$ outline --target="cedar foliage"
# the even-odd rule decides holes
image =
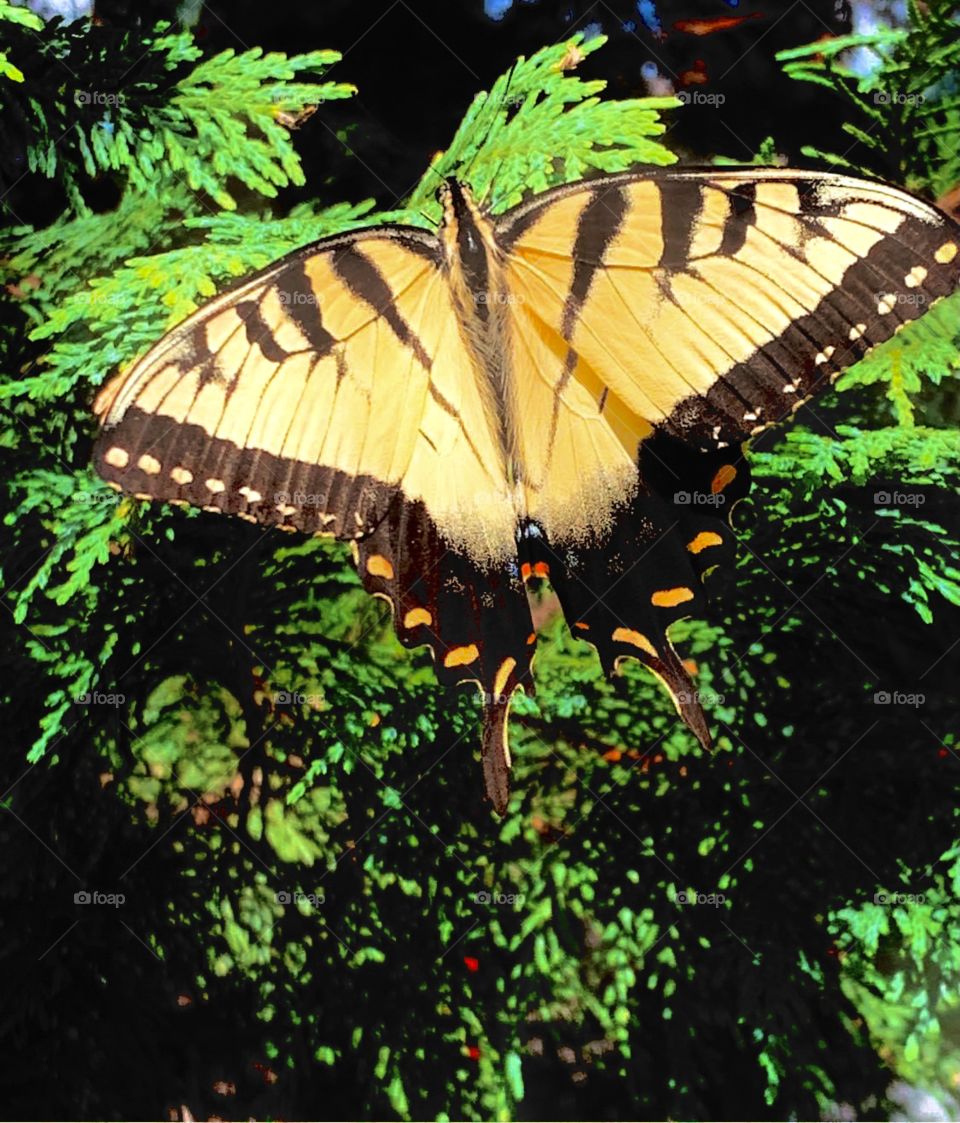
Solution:
[[[755,490],[733,519],[742,546],[736,573],[717,575],[713,616],[676,629],[720,738],[707,759],[647,675],[631,665],[618,685],[603,680],[591,650],[554,622],[541,635],[536,696],[514,707],[514,797],[502,822],[481,802],[474,699],[437,688],[427,654],[401,649],[384,608],[363,594],[345,548],[114,496],[89,471],[94,389],[226,282],[320,236],[377,221],[434,222],[436,176],[457,172],[499,211],[528,190],[640,162],[671,164],[661,117],[674,100],[608,101],[574,69],[603,39],[558,44],[522,61],[471,106],[460,130],[399,211],[328,196],[275,212],[276,189],[302,180],[291,123],[353,90],[324,76],[336,53],[202,55],[188,33],[161,26],[145,38],[35,22],[0,0],[9,28],[0,99],[27,139],[31,170],[59,186],[63,212],[37,229],[8,216],[2,400],[5,767],[3,806],[6,1101],[20,1117],[155,1117],[184,1103],[194,1112],[325,1118],[812,1117],[835,1099],[876,1106],[894,1072],[947,1086],[960,1061],[942,1046],[957,1015],[960,858],[953,841],[955,744],[949,648],[958,624],[957,300],[942,303],[846,375],[833,392],[754,447]],[[948,8],[934,4],[880,44],[890,61],[869,80],[889,94],[913,51],[950,56]],[[938,190],[944,169],[928,145],[901,174],[916,191]],[[960,140],[949,83],[938,80],[925,105],[941,105],[937,145]],[[891,113],[882,133],[910,152],[914,120]],[[816,75],[845,99],[860,89],[826,62]],[[124,894],[118,909],[73,903],[82,889]],[[921,709],[872,702],[882,690],[926,695]],[[117,193],[110,207],[91,207],[90,186],[107,178]],[[925,899],[880,905],[874,894],[899,891]],[[715,905],[683,906],[683,892],[713,895]],[[46,1085],[51,1066],[71,1075],[65,1088]],[[133,81],[104,84],[136,59]],[[909,505],[875,499],[880,492],[914,496]]]

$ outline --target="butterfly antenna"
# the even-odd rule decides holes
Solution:
[[[496,109],[485,136],[478,148],[465,174],[468,175],[478,157],[487,146],[498,120],[499,109],[509,105],[508,95],[517,67],[519,60],[515,60],[508,72],[505,86],[500,105]],[[506,158],[502,156],[495,169],[479,202],[482,205],[486,203],[493,186],[497,179],[500,170]]]

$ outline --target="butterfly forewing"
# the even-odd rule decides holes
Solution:
[[[937,209],[891,187],[836,176],[792,171],[746,169],[666,172],[648,176],[618,176],[558,189],[501,218],[498,234],[511,256],[511,284],[518,302],[560,335],[630,412],[704,449],[740,440],[777,421],[939,297],[956,289],[960,267],[957,226]],[[571,316],[571,299],[578,281],[588,287]]]

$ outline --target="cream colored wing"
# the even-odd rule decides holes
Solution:
[[[611,410],[608,429],[626,428],[619,441],[632,461],[634,440],[654,426],[704,450],[738,441],[775,422],[941,296],[956,289],[960,275],[960,229],[934,207],[887,185],[838,176],[776,169],[709,169],[608,177],[551,191],[499,218],[496,235],[508,258],[507,272],[522,347],[530,352],[540,341],[553,360],[525,371],[546,384],[559,409],[594,420]],[[531,466],[558,459],[550,442],[564,442],[562,420],[529,437]],[[596,445],[605,457],[609,440],[597,434]],[[544,394],[540,387],[523,391],[533,398]]]
[[[514,549],[514,513],[497,444],[482,408],[475,373],[463,348],[435,240],[420,231],[390,229],[333,239],[294,254],[210,302],[173,331],[100,396],[103,430],[94,456],[98,471],[109,481],[135,494],[237,515],[252,521],[351,539],[369,533],[398,497],[423,504],[442,536],[481,563],[504,557]]]

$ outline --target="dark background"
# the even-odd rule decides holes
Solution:
[[[211,53],[254,46],[291,53],[318,48],[338,49],[344,56],[328,76],[359,88],[355,98],[328,104],[302,126],[300,145],[307,185],[281,195],[281,205],[302,197],[340,199],[375,197],[383,207],[400,200],[418,180],[432,155],[448,143],[474,95],[507,70],[515,58],[584,30],[608,35],[608,46],[585,61],[578,73],[608,81],[608,95],[617,98],[678,91],[720,96],[719,104],[691,104],[673,118],[668,144],[685,159],[699,163],[718,153],[747,162],[766,136],[775,136],[779,150],[792,164],[803,163],[800,147],[815,137],[820,148],[845,152],[850,148],[835,97],[818,86],[788,80],[774,57],[777,51],[850,30],[850,12],[842,0],[782,0],[772,3],[720,0],[640,0],[639,4],[602,0],[516,0],[498,20],[485,15],[481,0],[374,0],[328,0],[315,4],[232,0],[200,9],[194,25],[199,44]],[[137,60],[136,38],[161,19],[176,20],[179,5],[168,0],[111,0],[96,4],[93,37],[102,42],[129,36],[131,59]],[[14,214],[38,223],[59,212],[61,201],[39,177],[27,176],[8,198]],[[22,143],[13,120],[0,125],[6,152],[0,159],[14,180],[23,170]],[[89,201],[97,207],[112,204],[110,182],[88,184]],[[134,84],[149,61],[140,60],[123,80]],[[62,66],[49,62],[50,81],[62,84]],[[71,69],[83,68],[83,45],[70,58]],[[33,84],[43,81],[33,66],[23,66]]]

